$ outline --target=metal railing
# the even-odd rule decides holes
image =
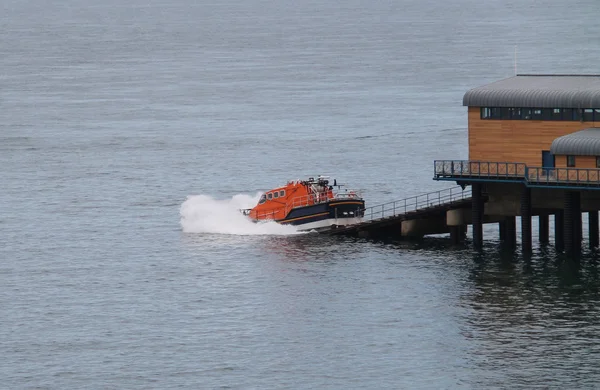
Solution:
[[[536,167],[528,167],[527,170],[526,182],[537,185],[560,185],[577,184],[589,186],[600,186],[600,169],[584,168],[558,168]]]
[[[600,187],[600,169],[588,168],[567,168],[545,167],[529,167],[523,163],[499,162],[491,162],[460,160],[436,160],[434,163],[434,178],[438,179],[443,178],[447,179],[468,178],[480,178],[488,180],[492,180],[496,179],[503,180],[512,180],[523,181],[526,185],[539,186],[562,186],[571,185],[583,187]]]
[[[364,212],[363,221],[371,221],[406,214],[410,212],[428,209],[452,202],[470,198],[471,196],[471,191],[465,191],[457,187],[423,194],[391,202],[365,208]]]
[[[503,162],[490,162],[462,160],[436,160],[434,163],[434,174],[436,178],[443,177],[447,177],[482,176],[494,178],[525,178],[527,165],[523,163]]]

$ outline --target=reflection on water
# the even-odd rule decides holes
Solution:
[[[596,337],[600,330],[600,325],[598,321],[600,297],[598,293],[600,282],[597,259],[593,253],[575,260],[557,256],[549,250],[540,251],[528,261],[509,252],[488,248],[484,255],[475,255],[473,267],[468,276],[472,287],[464,291],[461,299],[468,311],[464,325],[465,335],[474,345],[470,359],[478,369],[496,374],[486,379],[480,379],[481,385],[490,386],[500,386],[506,383],[531,387],[539,386],[545,389],[549,385],[566,388],[596,385],[600,372],[598,358],[600,351],[600,340]]]

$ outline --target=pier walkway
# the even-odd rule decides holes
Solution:
[[[427,234],[448,233],[451,229],[445,225],[446,211],[454,209],[471,208],[471,192],[462,190],[458,187],[454,187],[373,206],[365,208],[363,220],[361,223],[347,226],[337,226],[322,233],[332,235],[345,235],[358,237],[405,236],[420,236]],[[414,234],[414,226],[409,226],[411,221],[421,221],[430,222],[420,226],[419,231],[425,234]]]

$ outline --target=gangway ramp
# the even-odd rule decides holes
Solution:
[[[344,235],[361,237],[390,236],[401,237],[401,224],[405,221],[421,219],[437,219],[444,218],[448,210],[471,207],[471,192],[458,187],[454,187],[381,204],[365,208],[362,222],[357,224],[342,226],[334,226],[329,230],[322,233],[332,235]],[[439,233],[436,231],[432,231],[428,234]]]

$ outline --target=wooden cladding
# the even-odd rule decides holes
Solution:
[[[584,168],[593,169],[597,168],[596,165],[596,156],[575,156],[575,168]],[[565,155],[557,155],[555,158],[555,167],[567,168],[567,159]]]
[[[480,107],[468,107],[469,139],[469,161],[521,162],[531,166],[542,166],[542,150],[549,150],[553,140],[557,138],[586,128],[593,127],[597,123],[600,127],[600,122],[543,121],[539,120],[498,120],[480,119]],[[556,166],[566,166],[566,158],[561,159],[557,155],[556,160]],[[595,168],[595,157],[590,156],[593,160],[593,166],[587,166],[587,160],[582,160],[582,167],[588,168]],[[584,156],[579,156],[577,160],[584,158]],[[577,161],[577,168],[581,164]]]

